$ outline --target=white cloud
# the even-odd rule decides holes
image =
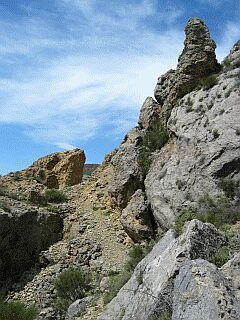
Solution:
[[[31,32],[27,23],[20,23],[18,31],[14,24],[9,22],[2,25],[3,29],[2,34],[6,43],[5,52],[0,48],[0,59],[11,53],[13,61],[17,60],[15,53],[25,55],[25,64],[14,70],[14,79],[0,78],[0,123],[16,123],[26,125],[25,133],[37,141],[52,143],[59,147],[73,146],[76,141],[89,139],[99,134],[122,134],[135,124],[139,109],[146,96],[153,94],[153,90],[158,76],[176,65],[176,59],[182,47],[184,33],[169,27],[168,31],[153,31],[141,24],[141,29],[135,28],[142,18],[150,17],[154,13],[156,1],[144,0],[133,6],[114,6],[108,11],[99,12],[95,0],[83,1],[73,0],[70,5],[75,5],[74,13],[66,10],[67,24],[66,29],[73,30],[70,38],[57,32],[47,19],[44,25],[43,17],[39,16],[35,25],[33,19],[30,20]],[[82,29],[79,34],[75,19],[81,14],[76,11],[76,5],[93,29],[85,34]],[[172,11],[172,20],[180,14],[178,10]],[[104,29],[104,25],[111,25],[111,31]],[[166,20],[166,13],[160,13],[161,18]],[[8,33],[8,29],[13,31],[14,36]],[[116,32],[114,26],[121,29]],[[29,37],[30,44],[26,43]],[[69,0],[64,0],[66,5]],[[114,16],[118,17],[115,22]],[[39,33],[37,28],[39,22]],[[132,31],[126,33],[127,29]]]
[[[233,46],[240,38],[240,23],[238,23],[228,22],[226,25],[222,34],[221,39],[218,44],[217,50],[216,51],[219,61],[222,61],[229,53]]]

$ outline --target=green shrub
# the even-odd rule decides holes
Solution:
[[[61,191],[56,189],[47,189],[44,194],[44,197],[47,202],[54,203],[58,203],[65,202],[67,199],[66,195]]]
[[[149,169],[151,162],[151,154],[155,151],[161,149],[168,140],[169,138],[168,132],[162,123],[159,119],[156,119],[151,125],[147,131],[146,132],[142,140],[139,144],[138,155],[138,159],[137,159],[139,167],[140,167],[144,176],[146,175]]]
[[[86,296],[87,291],[90,289],[90,278],[88,274],[84,273],[81,269],[77,269],[69,268],[61,274],[60,274],[55,283],[55,287],[57,294],[58,297],[66,300],[70,302],[73,302]]]
[[[215,85],[216,85],[218,81],[217,80],[217,76],[215,75],[211,75],[200,79],[199,82],[199,87],[205,89],[203,90],[207,90],[211,88]]]
[[[235,68],[239,68],[240,66],[240,60],[238,61],[234,64],[234,66]]]
[[[225,58],[222,63],[223,66],[226,67],[230,66],[231,64],[231,62],[229,58]]]
[[[4,210],[6,212],[11,212],[11,209],[7,202],[3,200],[0,200],[0,208]]]
[[[239,219],[240,215],[240,205],[238,204],[233,204],[226,198],[218,198],[214,199],[207,195],[206,195],[200,199],[199,200],[199,207],[197,215],[196,213],[196,218],[204,222],[213,223],[216,227],[221,229],[224,225],[228,224],[232,224],[236,223]]]
[[[8,303],[0,301],[0,320],[32,320],[37,318],[38,312],[36,308],[32,306],[27,307],[22,303],[18,301],[13,301]]]
[[[130,249],[128,254],[129,256],[129,258],[127,262],[126,261],[125,270],[128,271],[133,271],[136,266],[143,258],[146,255],[144,249],[138,244],[134,244]]]
[[[150,252],[153,246],[153,242],[149,242],[146,246],[147,247],[143,248],[138,244],[134,244],[130,249],[128,254],[129,258],[124,267],[122,272],[118,274],[115,273],[110,275],[109,280],[110,280],[109,287],[109,291],[105,294],[104,299],[104,303],[106,304],[110,302],[117,294],[122,287],[130,278],[134,270],[137,265],[146,255],[146,254]],[[140,283],[140,279],[141,275],[140,274],[138,280]]]
[[[221,267],[229,260],[229,248],[226,246],[222,246],[222,247],[218,249],[218,250],[214,256],[210,258],[210,262],[214,263],[216,266],[220,268]]]
[[[216,139],[220,136],[220,134],[218,130],[218,128],[217,130],[216,128],[212,130],[213,138]]]
[[[90,283],[91,279],[89,275],[85,273],[80,269],[69,268],[61,274],[60,274],[55,283],[56,294],[57,296],[55,303],[55,306],[61,318],[61,319],[65,319],[65,315],[69,305],[78,299],[85,297],[90,289]]]
[[[125,285],[130,278],[132,274],[132,272],[128,271],[123,271],[122,273],[118,274],[112,274],[109,278],[109,288],[108,292],[104,295],[104,303],[106,304],[110,302],[117,294],[121,288]]]
[[[235,181],[231,179],[225,179],[227,178],[220,180],[218,184],[219,186],[224,192],[227,198],[233,199],[236,194],[238,191],[240,186],[239,185],[239,181]]]
[[[174,228],[177,233],[180,234],[181,234],[184,226],[186,222],[196,218],[196,214],[191,211],[192,210],[187,209],[185,211],[184,209],[176,219]]]
[[[22,174],[18,171],[16,171],[13,175],[14,182],[15,181],[20,181],[24,178],[20,175]]]

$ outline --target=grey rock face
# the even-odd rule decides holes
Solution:
[[[175,281],[174,287],[173,308],[172,320],[183,320],[224,319],[228,320],[239,319],[239,314],[236,309],[236,304],[237,302],[233,290],[231,290],[231,281],[224,276],[214,265],[204,260],[187,261],[180,269]]]
[[[81,299],[79,299],[74,302],[68,307],[67,314],[69,319],[74,319],[77,314],[86,310],[87,306],[92,302],[93,298],[93,296],[89,296]]]
[[[233,68],[239,67],[240,55],[240,39],[233,47],[229,54],[224,60],[223,67],[228,69]]]
[[[151,97],[147,97],[142,106],[140,112],[140,114],[138,122],[140,129],[148,129],[153,121],[160,118],[161,112],[161,106]]]
[[[167,312],[171,312],[172,308],[172,304],[174,280],[182,264],[190,259],[204,258],[208,259],[216,252],[217,248],[225,243],[225,236],[213,226],[209,224],[205,224],[196,220],[192,220],[186,227],[184,233],[177,239],[173,230],[169,230],[161,240],[155,245],[153,249],[137,266],[131,278],[120,290],[118,294],[108,305],[106,311],[97,320],[127,320],[131,319],[138,320],[145,320],[152,316],[160,316]]]
[[[113,174],[109,184],[108,190],[112,200],[120,208],[120,219],[123,226],[129,235],[135,241],[139,241],[140,239],[147,238],[153,233],[152,222],[152,214],[148,211],[148,206],[144,197],[140,196],[140,191],[143,187],[143,177],[142,170],[139,164],[139,145],[143,138],[155,121],[160,121],[161,115],[161,108],[159,104],[150,97],[148,97],[145,101],[141,109],[138,124],[140,125],[133,129],[128,133],[120,146],[116,151],[111,158],[111,162],[114,168]],[[139,191],[135,194],[138,189]],[[140,201],[139,204],[136,202]]]
[[[216,44],[211,38],[207,27],[201,19],[194,18],[189,20],[185,30],[186,36],[183,51],[179,58],[176,72],[175,70],[171,70],[159,78],[155,90],[155,99],[161,104],[168,103],[173,106],[176,103],[177,99],[192,91],[199,79],[200,78],[220,70],[220,66],[216,59],[215,52]]]
[[[123,209],[127,204],[134,192],[142,186],[141,175],[138,165],[137,158],[137,144],[140,137],[139,131],[136,129],[132,129],[127,135],[115,154],[111,159],[111,163],[113,164],[114,168],[114,173],[109,183],[109,193],[114,202],[118,205],[119,208]]]
[[[137,242],[143,239],[150,238],[153,236],[153,218],[148,206],[145,196],[144,192],[139,189],[134,194],[128,204],[126,208],[124,208],[120,216],[121,223],[125,230],[132,239]]]
[[[238,253],[222,267],[221,270],[226,277],[231,279],[232,286],[235,293],[235,296],[239,302],[238,307],[238,312],[240,315],[240,253]]]
[[[239,120],[240,118],[240,86],[239,77],[240,69],[236,68],[222,73],[218,77],[218,83],[207,91],[203,89],[191,92],[179,101],[178,106],[173,109],[167,125],[169,132],[172,137],[171,144],[166,145],[159,153],[154,155],[154,159],[147,176],[145,180],[145,187],[147,198],[151,205],[153,213],[159,225],[164,229],[169,228],[181,210],[190,207],[194,208],[198,207],[197,200],[205,194],[209,194],[213,197],[220,195],[224,195],[223,190],[219,186],[219,182],[223,179],[229,179],[236,182],[240,180],[240,141],[238,133],[240,132]]]
[[[40,251],[48,248],[53,243],[61,239],[62,234],[63,222],[61,216],[55,213],[51,213],[43,209],[28,209],[24,210],[20,210],[9,213],[0,213],[0,220],[0,281],[4,281],[8,278],[19,276],[24,271],[32,267],[37,262]]]

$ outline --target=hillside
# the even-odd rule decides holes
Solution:
[[[30,305],[35,303],[39,310],[38,319],[137,320],[196,320],[211,319],[238,320],[240,313],[240,103],[240,42],[236,43],[220,65],[215,56],[216,45],[202,19],[189,19],[185,30],[186,40],[176,68],[159,77],[155,89],[155,98],[147,97],[141,109],[137,126],[128,132],[119,147],[106,157],[101,165],[84,165],[85,157],[83,151],[78,149],[41,158],[26,169],[0,178],[0,272],[1,294],[8,301],[18,300]],[[86,273],[91,273],[90,288],[67,299],[67,294],[61,298],[55,284],[60,275],[80,268]],[[54,190],[60,198],[56,201],[46,196]]]

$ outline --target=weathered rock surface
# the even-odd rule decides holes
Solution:
[[[183,51],[179,58],[177,68],[176,70],[171,70],[159,78],[155,90],[155,99],[162,105],[166,100],[171,106],[176,105],[177,99],[192,91],[199,79],[212,73],[220,71],[220,66],[216,59],[215,52],[216,44],[211,38],[207,27],[201,19],[194,18],[189,20],[185,30],[186,36]]]
[[[108,190],[112,198],[121,210],[126,206],[131,197],[137,189],[141,188],[142,183],[141,174],[137,159],[138,155],[138,150],[137,145],[140,138],[140,132],[136,129],[132,129],[126,136],[124,140],[120,146],[116,151],[111,160],[114,167],[114,173],[110,181]]]
[[[68,308],[67,314],[69,319],[74,319],[76,315],[80,313],[81,312],[85,311],[88,305],[90,305],[93,299],[93,296],[87,296],[87,297],[80,299],[77,300],[71,304]]]
[[[120,290],[118,294],[108,305],[106,311],[97,320],[127,320],[131,319],[138,320],[145,320],[152,316],[160,316],[166,313],[171,313],[172,309],[173,290],[174,280],[184,262],[189,260],[198,258],[209,259],[226,240],[225,236],[213,226],[209,224],[204,224],[197,220],[192,220],[186,227],[184,232],[178,239],[173,230],[169,230],[161,240],[155,245],[153,249],[137,266],[131,278]]]
[[[22,272],[32,267],[38,260],[38,256],[41,251],[46,249],[55,242],[61,239],[62,235],[63,223],[62,217],[58,214],[50,212],[42,208],[29,208],[24,210],[20,209],[11,210],[11,212],[0,212],[0,281],[5,282],[8,278],[11,279],[20,276]]]
[[[172,136],[170,143],[160,150],[161,151],[154,155],[152,164],[145,180],[145,190],[154,215],[160,227],[164,229],[169,228],[174,221],[176,217],[182,209],[192,207],[194,210],[198,205],[197,200],[205,194],[209,194],[213,197],[224,195],[223,191],[219,186],[222,179],[230,180],[237,184],[240,179],[240,142],[238,134],[239,130],[240,108],[240,79],[239,81],[240,68],[229,70],[219,75],[217,85],[206,91],[202,89],[188,94],[179,101],[179,105],[172,110],[167,126]]]
[[[24,274],[24,279],[29,276],[27,281],[17,283],[13,286],[12,291],[8,296],[8,299],[19,300],[30,305],[34,303],[39,308],[40,312],[39,320],[55,320],[60,319],[59,310],[56,306],[56,299],[55,280],[62,272],[69,268],[80,268],[84,271],[90,271],[93,276],[101,279],[102,276],[107,276],[111,271],[118,272],[122,269],[127,257],[128,245],[130,239],[124,231],[119,221],[117,209],[112,208],[107,190],[108,182],[112,174],[112,167],[109,162],[111,157],[107,157],[105,163],[98,167],[93,175],[88,177],[80,184],[64,190],[69,200],[68,204],[64,204],[54,205],[53,210],[61,209],[62,214],[64,218],[63,240],[57,242],[52,245],[46,250],[42,251],[39,256],[39,262],[41,269],[33,273]],[[97,317],[91,314],[97,314],[98,307],[101,311],[102,305],[90,307],[89,305],[82,319],[91,320],[95,320]],[[96,279],[96,287],[98,282]],[[96,296],[96,300],[100,297]]]
[[[130,238],[137,242],[145,239],[153,237],[154,233],[154,229],[153,225],[154,221],[147,202],[144,192],[139,188],[134,194],[128,204],[126,208],[124,208],[120,216],[120,221],[125,230],[129,234]]]
[[[215,157],[221,150],[212,151],[212,144],[218,145],[218,141],[214,139],[212,133],[215,129],[220,131],[220,127],[216,120],[220,121],[223,128],[224,116],[232,117],[235,113],[239,102],[238,92],[227,102],[222,91],[223,86],[230,88],[237,85],[232,77],[227,80],[224,74],[219,82],[219,87],[213,87],[209,94],[202,90],[190,93],[196,85],[200,78],[219,71],[220,67],[216,59],[215,52],[216,45],[211,38],[207,27],[201,19],[190,19],[186,27],[186,37],[184,49],[180,56],[176,70],[170,70],[159,78],[155,91],[155,96],[158,102],[149,96],[145,101],[141,109],[138,123],[139,125],[128,134],[112,159],[112,163],[115,169],[109,188],[110,195],[121,210],[126,207],[132,196],[137,189],[146,189],[147,199],[150,203],[156,220],[161,228],[165,230],[171,226],[179,210],[185,206],[185,196],[194,183],[197,187],[191,190],[195,197],[195,190],[206,190],[195,182],[196,172],[189,174],[193,166],[201,173],[204,166],[208,170],[206,163],[196,166],[203,158],[206,152],[206,158]],[[150,155],[155,160],[143,185],[144,178],[138,161],[139,153],[139,147],[144,136],[154,125],[156,121],[161,122],[165,127],[166,123],[171,136],[169,143],[158,153]],[[218,108],[227,110],[223,115],[215,113]],[[235,154],[234,162],[238,153],[235,144],[231,149]],[[194,104],[193,108],[195,112],[190,113],[188,104]],[[230,142],[225,136],[223,149]],[[216,108],[209,109],[211,104],[216,104]],[[200,147],[199,142],[200,140],[206,147]],[[211,182],[207,190],[216,184]],[[176,186],[176,182],[181,186],[182,191]],[[176,107],[183,103],[185,107]],[[239,121],[235,120],[234,127]],[[229,127],[233,124],[228,121]],[[233,140],[237,143],[236,136]],[[209,148],[205,153],[204,148]],[[184,187],[185,183],[190,188]],[[219,105],[220,100],[223,105]],[[182,133],[186,130],[186,134]]]
[[[76,149],[67,151],[55,153],[39,159],[33,163],[33,165],[26,170],[28,175],[35,176],[40,182],[44,184],[49,188],[63,188],[69,186],[76,185],[82,181],[84,163],[85,161],[85,156],[83,151],[79,149]]]
[[[187,261],[180,269],[175,281],[174,287],[173,308],[172,320],[190,320],[217,319],[232,320],[239,319],[239,309],[237,306],[240,302],[235,296],[235,292],[232,287],[231,280],[226,278],[222,272],[218,270],[216,266],[204,260]]]
[[[239,302],[240,300],[240,252],[236,253],[234,257],[225,264],[221,269],[221,270],[225,276],[229,279],[231,279],[231,283],[234,289],[235,295],[235,296]],[[240,313],[240,302],[238,308],[239,315]]]

